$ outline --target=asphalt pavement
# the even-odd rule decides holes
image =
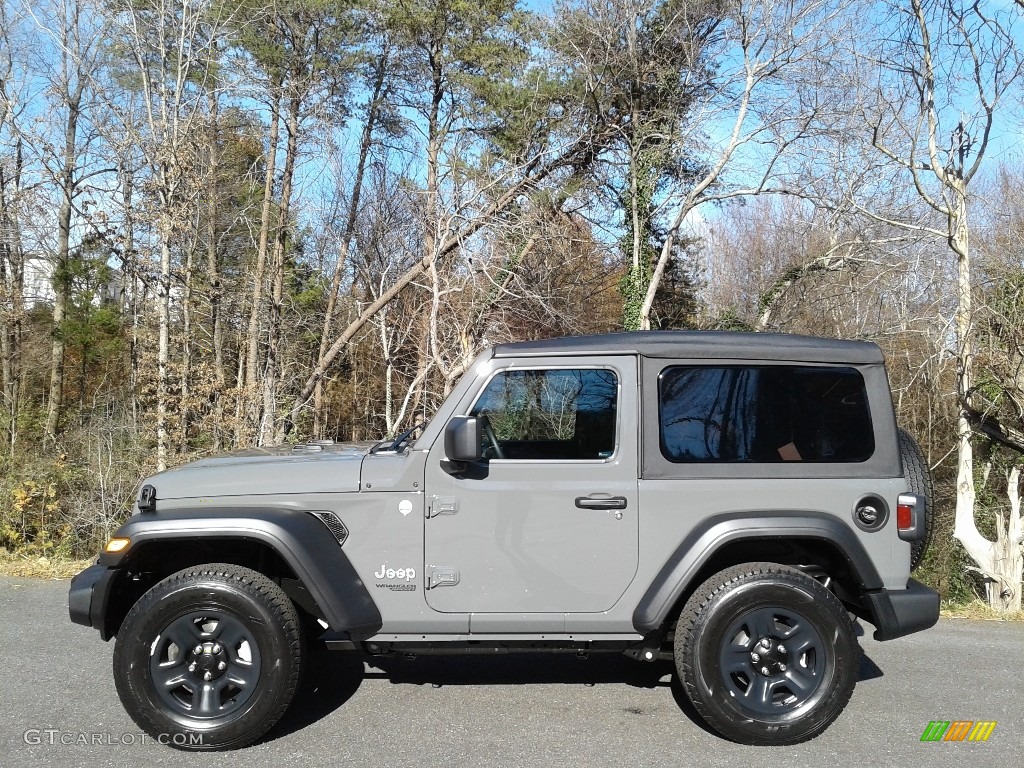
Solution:
[[[296,704],[260,744],[230,753],[185,753],[151,742],[130,719],[118,701],[111,674],[112,643],[102,643],[96,631],[69,623],[66,606],[68,582],[0,577],[0,766],[202,766],[264,768],[295,766],[441,767],[466,766],[731,766],[776,768],[862,766],[952,766],[963,768],[1024,766],[1024,624],[945,619],[928,632],[881,644],[870,639],[871,625],[865,625],[858,686],[844,714],[819,738],[796,747],[764,748],[735,745],[706,730],[693,717],[667,663],[643,664],[618,655],[566,656],[437,657],[372,659],[337,652],[319,659]],[[996,721],[988,742],[921,742],[924,729],[933,721]]]

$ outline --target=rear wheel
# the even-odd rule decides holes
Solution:
[[[279,586],[258,572],[234,565],[214,564],[187,568],[163,580],[143,595],[128,614],[118,634],[113,661],[116,687],[121,701],[135,722],[154,739],[171,746],[194,750],[233,749],[251,744],[278,721],[293,697],[301,671],[302,639],[297,610]]]
[[[702,585],[686,604],[679,618],[674,639],[674,656],[678,674],[693,705],[710,726],[729,739],[745,744],[784,745],[810,740],[825,730],[842,712],[854,689],[858,650],[851,620],[839,600],[816,580],[788,566],[768,563],[750,563],[722,570]]]

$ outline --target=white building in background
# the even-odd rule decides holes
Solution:
[[[40,304],[52,303],[55,297],[51,279],[53,272],[53,264],[47,259],[39,257],[27,257],[24,266],[23,299],[25,308],[35,307]]]
[[[23,296],[24,306],[30,308],[43,304],[52,304],[55,298],[52,280],[54,266],[53,261],[48,258],[37,256],[30,256],[25,259]],[[122,302],[122,276],[119,270],[111,268],[108,280],[100,286],[92,302],[97,306],[106,302]]]

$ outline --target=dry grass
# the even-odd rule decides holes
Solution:
[[[986,602],[978,600],[962,605],[955,605],[943,604],[941,615],[945,618],[966,619],[992,621],[1024,621],[1024,611],[1012,613],[1000,613],[993,610]]]
[[[93,563],[94,559],[77,560],[58,558],[50,558],[13,554],[0,548],[0,575],[19,578],[62,579],[70,578]]]

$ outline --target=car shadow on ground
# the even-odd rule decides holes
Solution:
[[[322,649],[308,653],[301,681],[292,704],[275,726],[257,743],[273,741],[299,731],[333,713],[353,697],[364,679],[364,667],[363,658],[360,654],[331,652]]]
[[[396,684],[445,686],[452,685],[507,685],[574,684],[580,685],[623,684],[643,688],[667,687],[673,668],[670,662],[637,662],[620,654],[608,653],[580,654],[511,653],[507,654],[422,656],[410,658],[400,654],[367,657],[370,668],[366,677],[384,679]]]
[[[668,688],[683,714],[703,730],[718,736],[701,718],[689,700],[670,661],[638,662],[620,654],[598,653],[586,655],[564,654],[518,653],[474,656],[466,655],[437,656],[423,655],[413,657],[398,653],[378,656],[369,656],[354,652],[318,651],[310,655],[300,688],[291,707],[262,741],[271,741],[294,733],[330,715],[353,697],[364,679],[385,680],[395,685],[465,686],[516,685],[627,685],[645,689]],[[865,654],[861,653],[857,673],[857,682],[880,678],[884,672]]]
[[[859,683],[883,677],[884,673],[870,657],[862,651],[858,664],[857,677],[857,682]]]
[[[858,662],[857,679],[858,683],[879,678],[883,676],[883,672],[867,654],[861,649],[860,657]],[[866,636],[866,630],[860,621],[855,621],[854,628],[856,637],[861,638]]]
[[[439,687],[454,685],[522,685],[555,684],[578,685],[623,684],[644,688],[669,687],[674,676],[671,662],[640,663],[617,654],[598,654],[579,656],[572,654],[513,654],[489,656],[417,656],[413,658],[403,654],[370,656],[355,652],[333,652],[318,650],[309,655],[301,683],[292,704],[278,723],[259,743],[270,742],[301,730],[326,717],[341,707],[353,697],[364,679],[382,679],[396,685],[428,685]]]

